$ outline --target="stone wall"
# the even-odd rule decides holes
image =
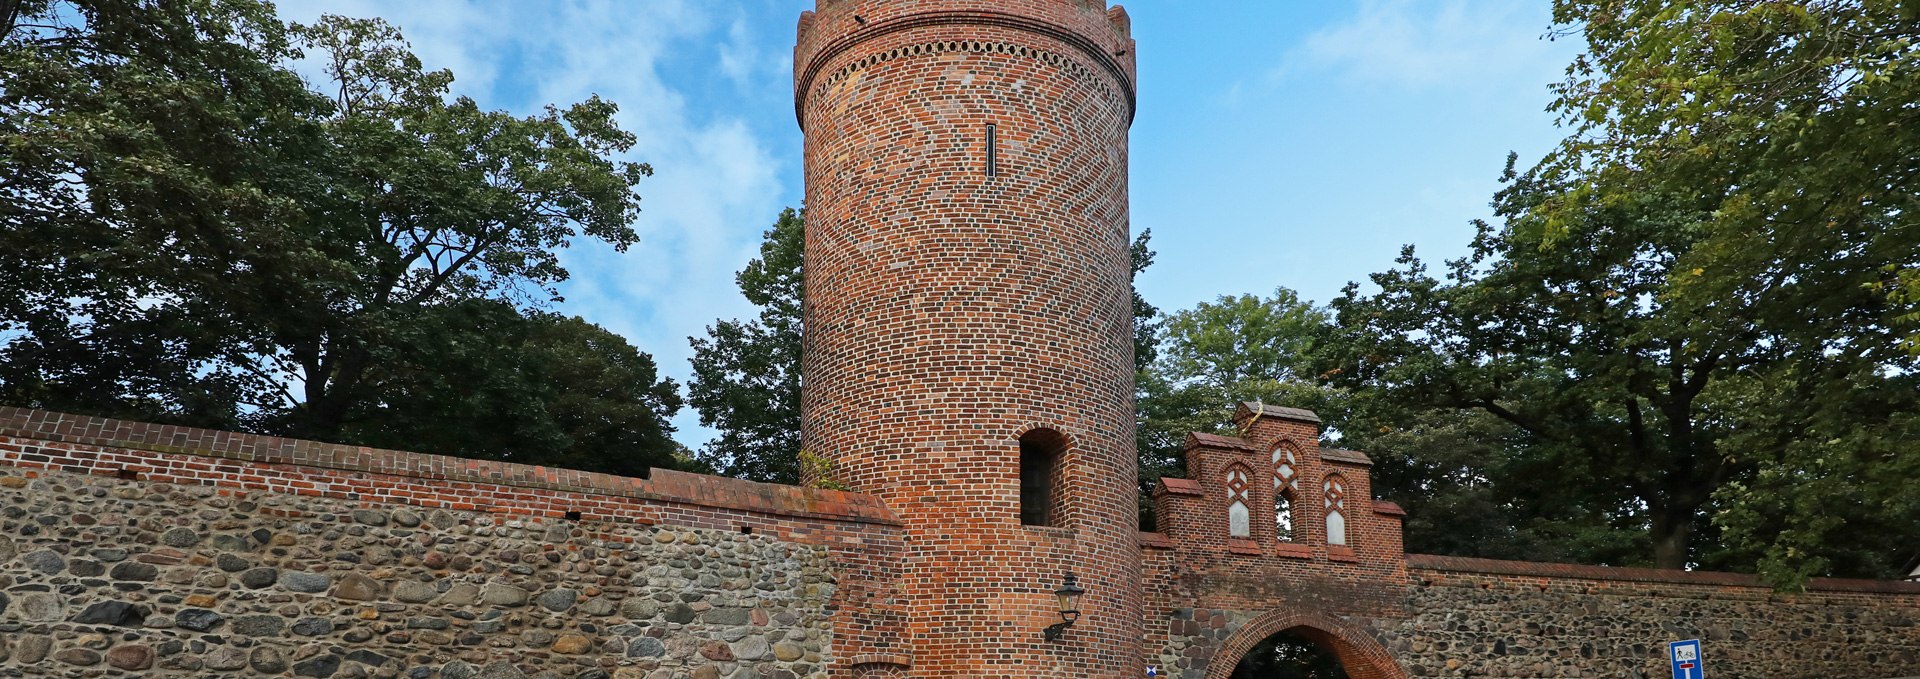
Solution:
[[[404,677],[411,679],[596,678],[819,679],[866,662],[907,662],[888,623],[901,535],[884,508],[862,496],[669,474],[638,480],[112,421],[0,408],[0,676],[202,677],[207,676]]]
[[[1566,677],[1640,679],[1669,676],[1665,645],[1672,640],[1700,639],[1711,676],[1751,679],[1800,679],[1841,676],[1880,679],[1912,675],[1920,665],[1920,584],[1816,579],[1805,593],[1780,594],[1747,575],[1614,568],[1410,555],[1407,583],[1384,583],[1401,594],[1395,606],[1381,606],[1380,588],[1366,588],[1344,597],[1326,576],[1301,575],[1279,584],[1266,603],[1252,602],[1243,591],[1229,597],[1202,591],[1190,607],[1164,609],[1148,626],[1165,630],[1158,664],[1176,679],[1224,679],[1244,655],[1273,634],[1288,630],[1338,654],[1354,677]],[[1319,596],[1307,603],[1289,589]]]
[[[1920,667],[1920,586],[1890,582],[1815,580],[1804,594],[1778,594],[1750,576],[1495,561],[1414,555],[1408,618],[1382,623],[1377,633],[1412,676],[1485,677],[1604,677],[1667,676],[1666,642],[1699,638],[1711,676],[1750,678],[1864,677],[1869,679],[1908,676]]]

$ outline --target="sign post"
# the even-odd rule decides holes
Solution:
[[[1673,679],[1704,679],[1704,672],[1700,640],[1691,640],[1671,642],[1669,646],[1669,655],[1672,666]]]

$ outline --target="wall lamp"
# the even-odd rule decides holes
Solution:
[[[1076,576],[1070,573],[1065,575],[1063,585],[1056,592],[1062,622],[1047,627],[1044,631],[1044,638],[1048,641],[1057,641],[1063,634],[1065,629],[1074,625],[1080,614],[1079,606],[1081,597],[1085,592],[1077,584]]]

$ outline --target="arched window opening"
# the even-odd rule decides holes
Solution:
[[[1327,534],[1328,545],[1346,545],[1347,541],[1345,511],[1346,512],[1345,502],[1346,488],[1344,479],[1337,475],[1329,475],[1323,483],[1323,498],[1326,512]]]
[[[1022,525],[1037,526],[1055,526],[1060,518],[1060,505],[1063,500],[1063,474],[1061,469],[1067,446],[1067,438],[1058,432],[1047,429],[1035,429],[1020,437],[1020,517]]]
[[[1295,540],[1292,491],[1288,489],[1281,489],[1275,493],[1275,509],[1276,531],[1277,540],[1281,542],[1289,542]]]
[[[1248,497],[1250,486],[1250,479],[1244,468],[1236,466],[1228,470],[1226,480],[1230,537],[1244,538],[1251,536],[1251,522]]]
[[[1294,517],[1295,500],[1299,485],[1298,459],[1291,445],[1284,444],[1272,450],[1271,457],[1273,472],[1274,500],[1274,510],[1277,541],[1286,542],[1296,540]]]

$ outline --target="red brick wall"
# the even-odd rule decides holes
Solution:
[[[129,474],[153,483],[231,488],[353,500],[368,506],[403,505],[549,517],[581,512],[580,528],[594,538],[616,538],[613,532],[595,532],[594,525],[644,524],[737,531],[748,530],[787,541],[828,547],[839,573],[833,646],[839,668],[900,658],[905,652],[896,584],[905,547],[900,522],[876,497],[854,493],[790,487],[660,470],[645,479],[208,430],[0,407],[0,466],[110,476]]]
[[[1191,434],[1186,447],[1187,479],[1166,479],[1154,495],[1161,533],[1142,534],[1146,589],[1146,662],[1167,676],[1224,677],[1241,656],[1272,633],[1300,624],[1341,655],[1352,677],[1402,677],[1387,651],[1369,636],[1370,619],[1405,617],[1409,587],[1398,506],[1372,500],[1368,463],[1363,455],[1320,448],[1318,417],[1307,411],[1249,404],[1239,409],[1240,437]],[[1291,541],[1278,540],[1273,505],[1277,468],[1274,450],[1292,450],[1294,536]],[[1251,469],[1253,483],[1246,489],[1252,517],[1248,539],[1229,536],[1227,470]],[[1347,546],[1328,545],[1323,482],[1335,474],[1346,486]]]
[[[1163,533],[1141,533],[1148,662],[1167,676],[1226,679],[1244,655],[1277,632],[1291,632],[1337,654],[1351,677],[1393,679],[1409,676],[1609,676],[1664,672],[1664,641],[1701,638],[1717,675],[1747,677],[1890,676],[1920,665],[1920,583],[1815,579],[1804,594],[1778,594],[1752,575],[1519,562],[1402,554],[1399,507],[1372,497],[1365,455],[1318,448],[1318,418],[1308,411],[1247,404],[1237,414],[1242,436],[1191,435],[1187,445],[1188,479],[1166,479],[1155,495]],[[1296,541],[1277,541],[1270,511],[1255,513],[1251,538],[1229,536],[1227,469],[1254,469],[1250,503],[1259,509],[1272,507],[1273,449],[1294,449],[1300,501],[1296,505]],[[1349,550],[1326,544],[1322,480],[1333,473],[1348,481]]]
[[[911,545],[903,586],[909,593],[912,677],[1117,677],[1137,674],[1140,608],[1133,483],[1131,315],[1128,280],[1127,131],[1133,112],[1133,54],[1124,14],[1096,0],[838,0],[802,17],[796,51],[796,104],[806,139],[808,203],[804,446],[835,461],[834,474],[852,488],[883,497],[905,523]],[[1058,431],[1070,440],[1060,470],[1054,527],[1025,527],[1019,521],[1019,436],[1040,428]],[[1040,630],[1060,619],[1052,592],[1070,570],[1087,590],[1081,621],[1058,642],[1043,641]],[[988,124],[996,126],[997,174],[987,176],[985,138]]]

